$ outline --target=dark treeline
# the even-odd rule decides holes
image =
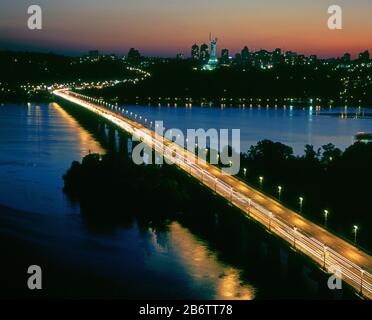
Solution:
[[[215,104],[226,103],[239,103],[239,99],[244,98],[248,99],[245,103],[249,103],[249,98],[258,99],[271,99],[271,104],[275,103],[274,99],[278,99],[278,103],[283,103],[283,99],[292,98],[309,104],[309,99],[314,99],[314,103],[325,104],[332,103],[336,104],[341,103],[340,94],[344,89],[341,79],[346,76],[353,77],[351,73],[341,70],[334,70],[328,66],[319,66],[316,70],[310,66],[297,66],[279,65],[270,70],[263,70],[259,68],[248,67],[244,69],[231,67],[222,67],[212,72],[195,70],[195,62],[187,61],[172,61],[151,66],[150,71],[152,76],[145,81],[135,84],[124,84],[102,90],[87,90],[86,93],[109,99],[118,97],[120,102],[127,103],[137,102],[142,103],[164,103],[168,97],[174,102],[175,97],[183,102],[187,102],[186,98],[192,98],[195,103],[206,102],[211,102]],[[348,103],[372,105],[372,88],[370,84],[362,89],[356,87],[348,99]],[[315,97],[323,100],[315,102]],[[357,76],[366,77],[362,73]],[[266,100],[262,100],[263,105]],[[359,102],[360,98],[364,101]]]
[[[123,88],[126,95],[135,96],[183,97],[206,98],[212,99],[216,97],[224,97],[228,98],[241,97],[270,97],[274,98],[283,97],[322,96],[332,98],[336,97],[341,87],[337,74],[333,74],[332,78],[327,78],[328,70],[320,70],[316,72],[309,68],[303,67],[278,67],[274,70],[268,71],[255,68],[247,69],[245,73],[242,70],[233,68],[221,68],[213,72],[209,72],[193,70],[191,62],[180,62],[176,61],[165,64],[154,65],[151,71],[152,77],[145,82],[135,86]]]
[[[368,250],[372,250],[372,235],[369,231],[372,227],[372,208],[370,203],[372,174],[372,143],[363,143],[359,142],[352,145],[343,152],[330,143],[315,151],[311,145],[305,145],[305,154],[301,156],[295,156],[291,147],[268,140],[264,140],[251,147],[249,151],[241,156],[241,167],[240,178],[253,185],[258,189],[261,187],[259,177],[263,177],[262,190],[276,198],[280,197],[278,186],[282,186],[281,201],[296,211],[300,210],[300,197],[304,197],[302,213],[323,226],[325,222],[325,210],[329,211],[327,222],[328,227],[347,238],[353,240],[352,228],[355,224],[359,227],[357,242]],[[248,169],[244,175],[244,168]]]
[[[0,101],[15,101],[19,102],[30,101],[50,101],[51,97],[46,90],[33,91],[31,86],[48,85],[59,83],[90,81],[117,80],[134,77],[134,74],[126,69],[126,64],[121,60],[117,59],[103,58],[95,60],[90,60],[73,57],[68,57],[51,53],[16,52],[10,51],[0,51]],[[26,85],[30,85],[29,89],[20,87]]]
[[[25,84],[29,82],[33,84],[60,82],[84,80],[101,80],[120,79],[125,77],[127,73],[124,63],[120,60],[104,59],[99,59],[95,61],[80,60],[79,58],[69,57],[50,53],[17,52],[9,51],[0,51],[0,82],[20,84]]]
[[[93,154],[86,155],[81,162],[74,161],[69,169],[63,177],[64,183],[64,191],[72,201],[79,203],[84,220],[89,225],[93,227],[97,225],[116,225],[120,224],[127,225],[136,220],[144,229],[150,227],[160,230],[164,230],[170,222],[178,220],[186,223],[197,220],[197,224],[202,230],[206,222],[213,218],[216,213],[230,212],[231,208],[223,198],[214,195],[205,187],[195,180],[190,180],[189,176],[175,166],[167,165],[136,165],[127,154],[111,152],[105,155]]]

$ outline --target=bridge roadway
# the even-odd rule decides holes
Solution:
[[[288,242],[294,250],[300,251],[315,261],[326,270],[339,272],[343,280],[355,288],[357,292],[361,292],[370,300],[372,296],[372,257],[351,244],[284,206],[271,198],[233,177],[222,173],[220,169],[199,158],[191,152],[166,139],[140,123],[123,116],[125,110],[102,101],[66,90],[55,90],[53,94],[89,110],[106,119],[131,134],[136,134],[144,142],[166,158],[175,160],[175,164],[184,170],[247,214],[251,218],[266,226],[268,232],[275,234]]]

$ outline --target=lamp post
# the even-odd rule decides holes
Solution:
[[[327,227],[327,223],[329,211],[328,210],[324,210],[324,216],[325,224],[324,222],[325,227]]]
[[[262,188],[264,177],[260,176],[259,178],[260,188],[261,190]]]
[[[281,200],[282,186],[278,186],[278,198],[280,202]]]
[[[299,197],[299,202],[300,200],[299,204],[300,202],[300,213],[302,213],[303,201],[304,200],[303,197]]]
[[[354,225],[353,229],[354,235],[354,244],[358,243],[357,242],[357,238],[358,226]]]
[[[244,175],[244,180],[246,180],[247,169],[245,168],[243,169]]]

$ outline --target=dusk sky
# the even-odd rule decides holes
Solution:
[[[36,1],[12,0],[0,0],[0,49],[38,50],[69,54],[79,54],[88,50],[97,49],[103,52],[125,54],[131,46],[137,48],[145,55],[156,55],[173,56],[179,52],[189,55],[191,44],[207,42],[210,32],[220,39],[218,52],[223,48],[228,48],[232,54],[240,50],[245,44],[252,50],[280,48],[306,54],[317,54],[321,57],[340,56],[345,52],[355,54],[366,49],[372,51],[372,0],[350,0],[346,1],[332,0],[199,0],[66,0],[62,1],[40,0]],[[43,10],[43,31],[32,31],[27,29],[27,7],[32,4],[39,4]],[[340,5],[343,10],[343,30],[330,31],[327,27],[327,8],[334,3]]]

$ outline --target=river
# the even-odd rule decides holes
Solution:
[[[281,241],[275,240],[260,227],[241,216],[216,216],[208,222],[209,228],[172,222],[166,230],[143,229],[135,222],[126,225],[92,226],[87,224],[77,205],[71,202],[62,192],[63,183],[62,176],[74,160],[79,160],[90,152],[104,152],[100,142],[75,119],[58,104],[4,104],[0,105],[0,250],[6,253],[1,267],[10,272],[0,292],[3,296],[28,296],[23,280],[26,264],[40,264],[46,277],[45,288],[49,297],[136,298],[244,299],[289,298],[351,298],[352,294],[348,288],[336,293],[325,288],[326,278],[307,260],[299,257]],[[242,127],[244,146],[263,138],[288,138],[281,142],[293,142],[298,145],[310,142],[323,143],[334,142],[341,147],[346,147],[355,132],[371,129],[371,125],[365,120],[350,119],[351,125],[346,126],[341,120],[333,117],[322,118],[314,117],[311,125],[304,126],[309,120],[308,112],[296,111],[292,114],[288,111],[275,110],[205,109],[130,107],[153,118],[164,120],[166,126],[187,128],[191,124],[195,126]],[[283,127],[290,127],[290,133],[283,132]],[[318,136],[316,128],[323,128]],[[338,138],[338,134],[347,139]]]

